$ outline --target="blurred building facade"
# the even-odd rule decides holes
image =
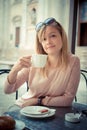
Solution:
[[[35,25],[39,22],[49,17],[53,17],[55,18],[61,23],[65,30],[68,36],[69,26],[70,4],[70,0],[30,0],[0,0],[0,22],[0,59],[7,59],[12,60],[14,56],[15,57],[18,57],[18,55],[26,55],[32,53],[34,49],[35,37]],[[85,47],[78,47],[76,42],[76,55],[78,55],[81,59],[81,54],[82,56],[81,63],[83,63],[83,59],[86,62],[86,59],[83,55],[83,54],[85,50],[85,55],[87,56],[86,50],[87,48]],[[87,63],[86,63],[85,67],[86,69],[87,64]],[[82,67],[83,68],[84,68],[83,64]],[[71,46],[70,43],[69,46]],[[78,31],[77,32],[78,34]],[[81,51],[78,51],[79,50]]]

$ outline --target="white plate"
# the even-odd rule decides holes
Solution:
[[[50,109],[46,107],[40,106],[26,106],[28,107],[23,107],[25,108],[21,109],[21,113],[22,112],[26,114],[39,115],[50,113],[49,112]],[[45,112],[40,112],[43,110],[48,110]]]
[[[55,115],[55,111],[57,110],[53,109],[50,109],[46,107],[38,106],[30,106],[26,107],[22,109],[21,109],[20,113],[25,116],[29,117],[38,118],[43,118],[50,117],[54,115]],[[40,112],[40,114],[38,114],[38,110],[43,110],[44,109],[48,109],[48,112],[43,114],[43,113]],[[28,110],[29,110],[33,111],[30,113]],[[30,114],[32,113],[36,113],[34,114]],[[31,109],[32,109],[33,110],[31,110]],[[28,111],[25,111],[26,110]]]
[[[25,127],[25,123],[24,122],[19,120],[14,120],[16,121],[15,130],[23,130]]]

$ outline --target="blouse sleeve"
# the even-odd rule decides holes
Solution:
[[[44,100],[43,101],[43,105],[52,106],[71,106],[72,102],[74,99],[79,85],[80,77],[80,61],[78,57],[76,57],[74,64],[73,64],[69,80],[67,87],[64,94],[60,96],[52,97],[46,96]]]
[[[6,79],[5,84],[5,88],[4,89],[5,93],[9,93],[7,94],[15,92],[24,82],[28,81],[29,71],[29,69],[25,69],[27,68],[23,69],[18,73],[16,81],[14,84],[10,84],[8,80],[9,79]]]

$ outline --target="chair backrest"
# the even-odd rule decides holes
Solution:
[[[7,73],[11,72],[10,71],[10,69],[0,69],[0,75]],[[18,89],[16,92],[16,99],[18,99]]]
[[[0,69],[0,75],[5,73],[9,73],[10,71],[10,69]]]
[[[87,87],[87,70],[86,69],[82,69],[81,68],[80,73],[83,77],[85,81],[86,85],[86,89]],[[75,102],[77,102],[77,96],[75,96]]]
[[[86,88],[87,86],[87,70],[83,69],[81,70],[81,74],[84,78],[86,83]]]

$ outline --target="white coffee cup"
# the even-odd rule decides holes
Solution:
[[[42,68],[46,65],[47,57],[47,55],[43,54],[32,54],[32,65],[33,67]]]

